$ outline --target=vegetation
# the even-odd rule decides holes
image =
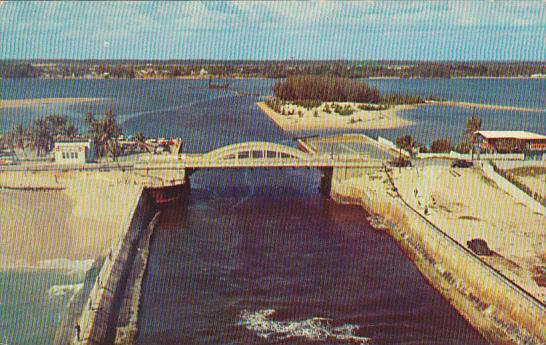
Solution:
[[[453,147],[453,146],[450,140],[446,138],[443,138],[435,140],[431,143],[430,149],[430,152],[435,153],[448,153],[452,151]]]
[[[281,113],[283,102],[277,98],[271,98],[273,99],[269,99],[265,102],[267,106],[273,110],[278,113]]]
[[[468,145],[470,146],[470,150],[468,151],[472,152],[472,161],[474,152],[472,149],[472,146],[473,136],[476,131],[480,130],[482,126],[482,119],[474,115],[473,115],[468,119],[465,124],[465,135],[467,139]]]
[[[20,124],[15,127],[10,131],[2,136],[0,143],[0,147],[8,147],[12,152],[17,148],[24,151],[31,148],[36,152],[37,156],[44,156],[51,152],[54,146],[55,141],[65,138],[73,137],[78,134],[78,130],[65,116],[55,115],[49,115],[44,118],[40,118],[35,120],[31,127],[27,128]]]
[[[98,120],[90,113],[87,114],[86,121],[88,128],[88,134],[94,144],[96,157],[102,157],[108,154],[111,154],[114,161],[116,161],[120,150],[116,139],[120,136],[121,132],[120,126],[118,125],[115,113],[111,109],[105,113],[102,119]]]
[[[480,77],[507,77],[530,76],[534,74],[546,74],[546,63],[542,61],[508,61],[504,62],[448,61],[295,61],[270,61],[174,60],[82,60],[78,61],[72,60],[5,60],[0,62],[0,78],[31,78],[35,77],[54,78],[76,77],[141,78],[158,77],[165,78],[198,75],[203,68],[211,75],[227,77],[251,77],[284,78],[295,75],[328,75],[352,79],[377,77],[422,78]]]
[[[406,136],[401,136],[395,139],[395,142],[398,147],[407,151],[411,155],[413,155],[414,151],[414,149],[417,145],[414,139],[411,135],[404,135]],[[401,156],[401,151],[400,154]]]
[[[317,100],[295,100],[293,103],[297,105],[301,106],[307,109],[308,110],[319,107],[322,103],[321,101]]]
[[[312,100],[316,102],[330,101],[368,103],[378,103],[380,100],[379,90],[368,86],[364,83],[351,80],[347,78],[323,76],[311,75],[306,76],[290,76],[285,80],[276,83],[273,88],[275,96],[279,99],[287,101],[300,102],[310,102],[307,100]]]
[[[475,132],[480,130],[482,126],[482,119],[474,115],[473,115],[468,119],[465,124],[465,134],[467,138],[468,141],[471,142],[473,138],[473,135]]]
[[[459,153],[464,154],[470,153],[471,149],[472,149],[472,145],[470,142],[466,141],[463,141],[458,144],[457,145],[454,150],[455,151]]]
[[[360,110],[367,111],[379,111],[388,109],[390,107],[386,104],[381,104],[377,105],[371,104],[362,104],[358,105],[358,107]]]
[[[334,112],[334,113],[338,113],[339,115],[344,116],[352,115],[355,111],[355,110],[352,106],[348,105],[349,104],[343,106],[336,103],[333,104]]]

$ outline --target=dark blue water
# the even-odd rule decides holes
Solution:
[[[192,178],[193,188],[189,201],[164,210],[153,242],[147,277],[145,281],[139,325],[139,344],[348,344],[369,342],[375,344],[482,344],[486,343],[422,277],[389,236],[371,228],[361,208],[338,206],[317,193],[319,174],[305,170],[256,170],[224,173],[199,172]]]
[[[466,120],[473,115],[483,119],[482,129],[489,130],[524,130],[546,134],[546,79],[530,79],[526,80],[510,79],[433,79],[417,80],[370,80],[369,83],[379,88],[381,92],[388,93],[419,95],[425,97],[433,96],[438,99],[538,109],[542,112],[533,112],[510,110],[503,110],[439,106],[427,106],[405,111],[400,115],[416,123],[412,126],[390,130],[367,131],[373,137],[382,136],[392,140],[399,136],[409,134],[415,137],[418,143],[427,145],[437,138],[450,138],[455,145],[463,139]]]
[[[152,246],[148,274],[145,280],[139,324],[138,344],[335,344],[354,343],[397,344],[484,344],[484,340],[428,284],[388,236],[372,229],[361,209],[336,205],[318,193],[320,172],[311,170],[256,170],[234,171],[199,171],[191,177],[192,193],[188,201],[173,206],[163,211]],[[179,131],[190,134],[189,150],[203,150],[227,143],[263,139],[290,144],[291,140],[254,106],[255,98],[217,98],[214,90],[194,111],[178,120]]]

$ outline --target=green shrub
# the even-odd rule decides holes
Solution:
[[[442,138],[440,139],[434,140],[431,144],[430,148],[430,152],[435,153],[449,153],[453,148],[453,146],[450,140],[446,138]]]
[[[327,114],[331,114],[332,111],[328,103],[326,103],[324,107],[324,112],[329,113]]]
[[[335,105],[334,103],[334,112],[339,114],[343,116],[352,115],[355,111],[356,110],[349,105],[342,106],[342,105],[336,103]]]
[[[360,104],[362,105],[358,105],[358,108],[364,111],[379,111],[388,109],[389,106],[386,104],[372,105],[374,104]]]

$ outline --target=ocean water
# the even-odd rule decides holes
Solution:
[[[51,344],[64,313],[76,294],[83,288],[84,281],[93,277],[86,277],[86,273],[91,267],[93,261],[77,261],[58,260],[54,261],[45,261],[33,266],[26,266],[0,271],[0,340],[6,340],[8,344],[35,345]]]

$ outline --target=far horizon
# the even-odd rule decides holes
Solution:
[[[300,2],[95,2],[26,2],[0,1],[0,60],[99,60],[166,61],[170,60],[227,61],[419,61],[452,62],[472,61],[481,62],[533,62],[544,61],[546,57],[546,43],[542,38],[546,36],[546,1],[506,2],[468,2],[446,1],[400,2],[391,1],[339,2],[318,1]]]

